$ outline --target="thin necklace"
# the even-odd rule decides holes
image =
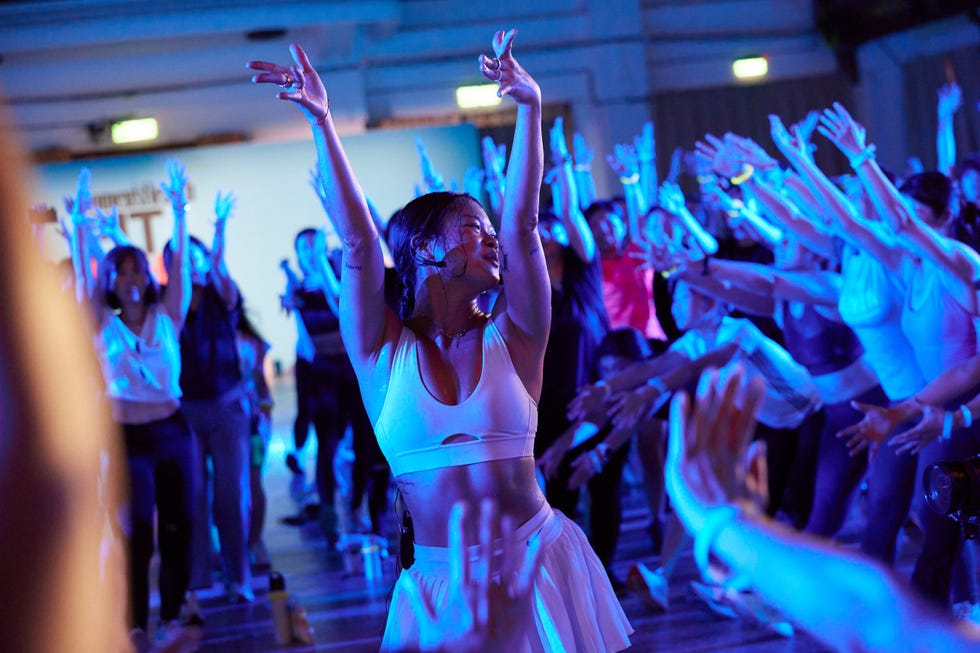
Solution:
[[[481,322],[468,326],[457,332],[449,332],[444,329],[432,321],[432,326],[438,334],[445,338],[451,340],[458,348],[460,339],[464,335],[478,326],[482,326],[482,320],[490,317],[490,315],[479,310],[472,314],[471,318],[480,318]]]

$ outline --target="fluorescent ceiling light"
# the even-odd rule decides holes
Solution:
[[[495,106],[501,103],[502,98],[497,96],[498,84],[490,84],[470,86],[461,86],[456,89],[456,93],[457,105],[463,109]]]
[[[145,119],[126,120],[112,124],[111,129],[111,136],[114,143],[118,144],[138,142],[157,139],[158,131],[157,121],[153,118],[143,118]]]
[[[733,75],[739,79],[749,79],[763,77],[768,73],[768,63],[766,57],[752,57],[735,60],[732,65]]]

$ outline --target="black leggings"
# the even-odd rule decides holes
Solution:
[[[294,369],[297,409],[293,430],[295,451],[302,449],[307,440],[312,419],[314,384],[313,368],[310,362],[297,356]]]
[[[621,480],[630,447],[629,441],[612,453],[601,472],[591,478],[587,485],[590,499],[589,530],[589,540],[604,567],[609,570],[618,544],[622,519]],[[574,520],[580,491],[568,489],[568,480],[573,470],[571,463],[583,452],[592,448],[595,443],[590,441],[568,452],[561,463],[556,478],[546,482],[546,496],[550,505]]]
[[[146,630],[148,626],[150,585],[149,578],[150,563],[154,550],[153,531],[154,508],[158,516],[157,537],[160,553],[159,587],[161,600],[160,617],[163,622],[177,619],[190,578],[190,556],[192,501],[194,494],[194,464],[195,450],[193,433],[182,411],[178,410],[167,418],[144,424],[122,424],[129,479],[129,528],[123,530],[128,533],[129,554],[128,561],[130,617],[131,625]]]

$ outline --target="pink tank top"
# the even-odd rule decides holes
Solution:
[[[450,405],[437,400],[423,384],[419,363],[417,337],[411,329],[404,327],[394,353],[389,384],[382,408],[374,426],[376,437],[395,477],[412,472],[498,460],[531,456],[537,425],[537,404],[528,393],[514,367],[506,343],[496,326],[491,322],[484,328],[482,353],[483,367],[479,381],[470,396],[458,404]]]

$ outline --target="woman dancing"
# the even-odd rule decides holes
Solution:
[[[399,316],[385,306],[381,246],[362,191],[347,160],[330,115],[326,90],[302,48],[290,46],[296,65],[289,67],[254,61],[247,66],[259,71],[252,82],[283,85],[276,97],[294,102],[304,113],[313,131],[322,178],[332,181],[326,191],[343,245],[343,274],[341,278],[341,331],[371,420],[414,523],[415,564],[401,573],[393,594],[382,650],[433,649],[442,646],[444,636],[414,619],[412,603],[421,592],[439,611],[451,587],[446,526],[454,502],[495,498],[510,527],[501,529],[520,541],[540,538],[542,572],[534,583],[534,625],[524,635],[521,650],[607,651],[627,648],[631,629],[602,568],[579,527],[549,506],[536,483],[532,452],[550,315],[549,281],[536,225],[543,163],[540,89],[510,52],[516,30],[498,31],[493,40],[496,57],[480,56],[480,71],[517,102],[518,110],[501,221],[500,242],[483,207],[469,195],[439,192],[418,197],[397,213],[389,227],[389,241],[403,288]],[[477,298],[501,283],[502,275],[512,280],[488,314],[478,309]],[[506,566],[495,555],[493,576]]]

